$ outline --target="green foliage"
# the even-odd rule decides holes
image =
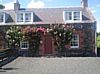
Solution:
[[[97,37],[97,47],[100,48],[100,35],[98,36]]]
[[[29,41],[29,45],[30,49],[37,49],[39,47],[41,38],[39,33],[38,32],[34,32],[30,31],[31,32],[27,32],[25,35],[26,39]]]
[[[5,5],[4,7],[1,3],[0,5],[0,9],[4,9],[5,7]]]
[[[98,32],[97,35],[98,37],[100,34],[100,32]]]
[[[50,32],[53,37],[55,41],[55,43],[54,43],[58,48],[59,51],[64,51],[65,47],[65,45],[69,44],[71,40],[72,34],[72,29],[70,27],[70,29],[62,27],[57,26],[53,28]]]
[[[6,37],[8,41],[9,47],[12,48],[20,45],[20,41],[22,40],[22,36],[23,36],[19,27],[17,26],[12,26],[7,30],[6,35]]]
[[[39,49],[41,38],[40,34],[37,30],[36,32],[36,28],[32,27],[34,28],[28,27],[27,27],[23,30],[24,32],[25,41],[26,39],[29,43],[29,48],[32,54],[31,55],[31,56],[35,55],[33,56],[38,55]]]

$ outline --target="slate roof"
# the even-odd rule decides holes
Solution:
[[[82,22],[76,22],[79,23],[94,23],[96,21],[93,15],[89,9],[87,9],[89,8],[85,9],[81,7],[67,7],[63,8],[40,8],[26,9],[21,9],[18,11],[29,11],[33,12],[34,16],[34,22],[30,24],[56,24],[54,23],[64,24],[65,23],[63,19],[63,12],[64,10],[68,11],[72,10],[70,11],[78,11],[76,10],[80,11],[78,10],[82,11]],[[3,11],[7,14],[6,19],[6,24],[15,24],[16,17],[15,19],[16,12],[13,10],[5,10]],[[71,21],[70,23],[72,23]]]

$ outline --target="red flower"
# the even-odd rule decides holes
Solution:
[[[41,27],[39,28],[37,28],[36,31],[39,32],[37,31],[45,32],[46,29]]]

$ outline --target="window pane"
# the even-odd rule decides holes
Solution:
[[[74,12],[74,20],[80,20],[80,12]]]
[[[72,35],[71,46],[74,47],[78,47],[79,45],[79,35]]]
[[[18,15],[17,13],[17,22],[23,22],[23,13],[19,13]]]
[[[29,45],[28,41],[23,41],[22,40],[21,45],[20,47],[23,49],[27,49],[29,46]]]
[[[3,22],[3,13],[0,13],[0,22]]]
[[[72,12],[65,12],[65,20],[72,20]]]
[[[25,22],[31,22],[31,13],[25,13]]]

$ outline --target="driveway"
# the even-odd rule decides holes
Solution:
[[[43,57],[39,58],[35,58],[29,57],[31,58],[25,57],[20,57],[18,58],[12,62],[2,67],[2,69],[0,69],[0,74],[100,74],[100,58],[98,57],[78,57],[62,58],[47,58]]]

